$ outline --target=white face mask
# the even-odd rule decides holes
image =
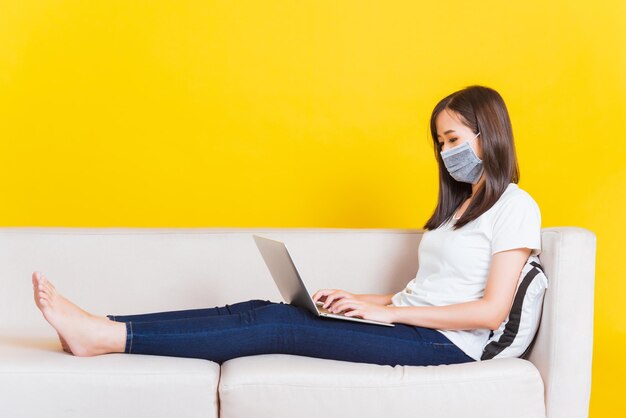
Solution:
[[[480,133],[479,131],[472,139],[458,146],[440,153],[444,164],[452,177],[457,181],[475,184],[478,182],[484,170],[483,162],[476,154],[469,143],[477,137]]]

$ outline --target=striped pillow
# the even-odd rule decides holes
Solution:
[[[506,319],[496,331],[492,330],[482,352],[481,360],[510,357],[520,357],[524,355],[534,338],[539,326],[545,292],[548,286],[548,280],[540,263],[538,256],[532,255],[528,259],[522,270],[511,309]]]

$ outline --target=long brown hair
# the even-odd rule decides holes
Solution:
[[[437,117],[445,108],[456,113],[463,124],[470,128],[475,134],[480,132],[485,181],[477,190],[468,207],[454,225],[454,229],[458,229],[477,218],[493,206],[510,183],[519,183],[519,172],[510,118],[504,101],[498,92],[488,87],[473,85],[452,93],[444,98],[435,106],[430,119],[430,129],[439,170],[439,191],[437,207],[423,228],[430,230],[438,228],[452,216],[457,208],[472,194],[472,184],[456,181],[447,171],[440,154],[435,121]]]

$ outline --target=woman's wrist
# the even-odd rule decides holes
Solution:
[[[359,294],[354,296],[355,298],[362,301],[380,305],[390,305],[393,294]]]

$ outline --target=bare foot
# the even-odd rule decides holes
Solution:
[[[105,318],[93,315],[83,310],[62,296],[48,280],[44,275],[35,271],[32,276],[35,303],[43,314],[45,319],[53,326],[59,336],[64,350],[77,356],[92,356],[114,352],[124,352],[126,333],[125,324],[111,321]]]
[[[57,332],[57,334],[59,337],[63,350],[64,351],[68,353],[72,354],[71,350],[68,345],[64,338]]]
[[[67,352],[71,354],[71,351],[64,338],[57,332],[57,334],[60,340],[63,350],[63,351]],[[38,292],[38,284],[33,275],[32,283],[33,281],[33,288],[34,298],[36,302],[37,302],[39,290]]]

